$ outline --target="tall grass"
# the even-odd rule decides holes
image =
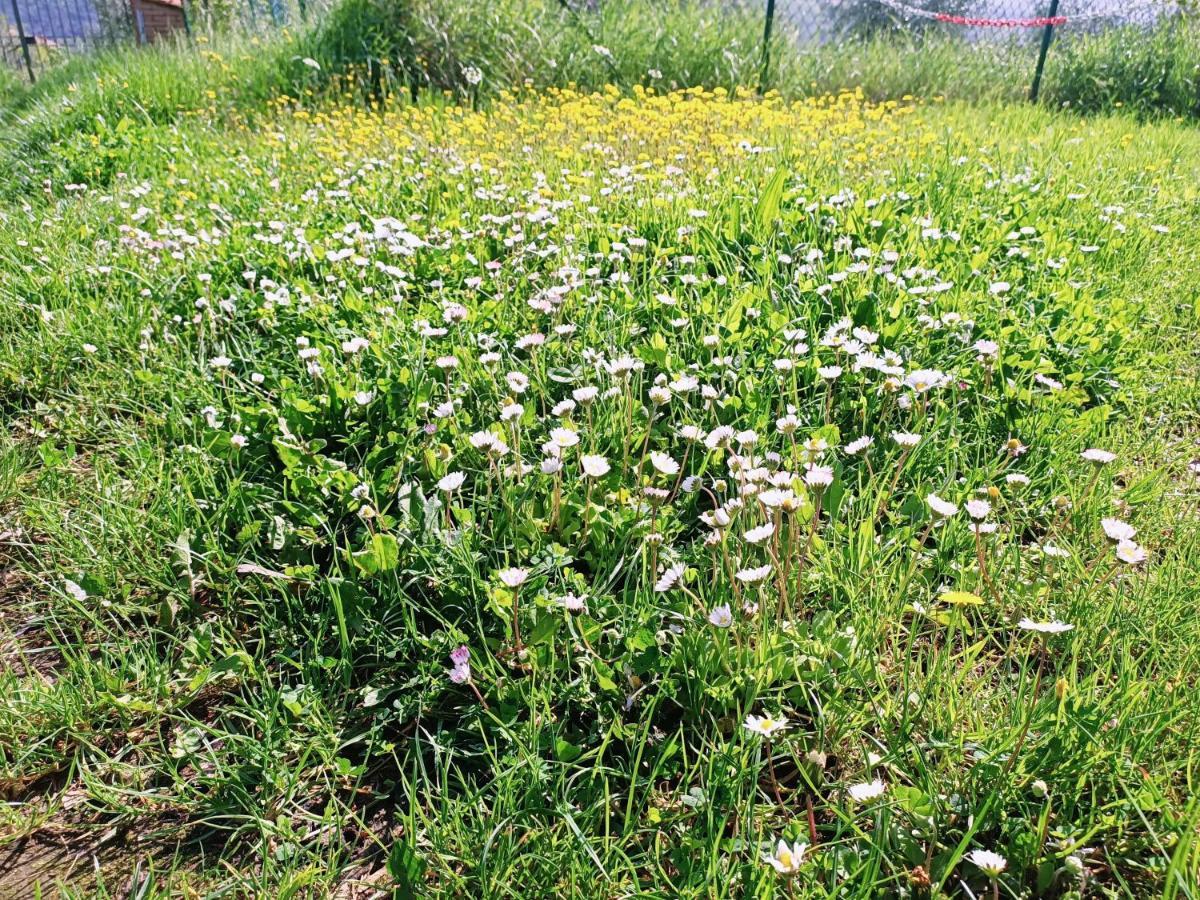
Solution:
[[[578,10],[547,0],[499,0],[485,5],[418,0],[400,5],[393,0],[347,0],[311,41],[307,51],[325,67],[327,81],[346,71],[369,70],[375,92],[430,88],[467,96],[487,95],[528,81],[538,86],[642,86],[664,88],[699,85],[729,88],[765,85],[790,96],[807,96],[859,86],[876,98],[939,94],[974,99],[991,99],[1019,94],[1033,64],[1032,54],[1015,51],[1011,44],[968,44],[948,34],[873,31],[869,36],[823,45],[810,45],[781,17],[767,59],[763,54],[763,9],[759,4],[722,6],[678,0],[611,0]]]
[[[1165,23],[1152,31],[1130,27],[1108,30],[1082,40],[1061,42],[1052,52],[1048,68],[1047,99],[1078,112],[1095,112],[1123,108],[1145,115],[1164,114],[1194,118],[1200,117],[1200,23],[1193,19],[1181,19]]]
[[[862,40],[852,40],[838,45],[799,50],[784,43],[773,49],[777,60],[773,73],[785,93],[820,94],[855,86],[872,99],[893,99],[905,96],[938,97],[975,101],[1019,99],[1023,95],[1034,61],[1011,43],[967,43],[946,34],[909,35],[884,33]]]
[[[429,88],[466,94],[491,93],[530,81],[539,86],[657,84],[662,87],[699,85],[732,87],[754,83],[760,69],[762,10],[687,2],[650,3],[627,0],[597,4],[595,10],[574,10],[548,0],[500,0],[482,5],[421,0],[401,4],[391,0],[346,0],[311,40],[310,55],[328,68],[330,75],[365,65],[371,72],[375,89]]]
[[[5,65],[0,64],[0,96],[6,103],[10,103],[24,92],[25,85],[16,72]]]

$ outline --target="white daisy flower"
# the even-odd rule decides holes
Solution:
[[[789,846],[784,840],[780,839],[773,853],[762,853],[763,861],[772,866],[779,875],[791,876],[797,873],[801,868],[808,845],[798,840]]]
[[[749,530],[744,533],[743,537],[748,543],[757,544],[771,537],[775,531],[775,527],[773,523],[769,522],[761,526]]]
[[[982,871],[991,878],[996,878],[1005,870],[1007,863],[1005,857],[991,851],[976,849],[967,854],[967,858]]]
[[[503,584],[510,588],[515,588],[520,586],[527,580],[529,573],[526,569],[513,567],[501,570],[497,575]]]
[[[1027,618],[1022,618],[1018,623],[1018,627],[1024,630],[1047,634],[1060,634],[1073,630],[1075,626],[1071,624],[1064,623],[1056,621],[1042,622],[1037,622]]]
[[[1117,458],[1115,454],[1109,451],[1095,448],[1089,448],[1081,452],[1081,458],[1098,466],[1105,465],[1112,462]]]
[[[667,454],[655,451],[650,453],[650,460],[653,467],[659,472],[665,475],[676,475],[680,469],[679,463]]]
[[[937,496],[936,494],[930,493],[926,498],[926,502],[934,513],[938,516],[944,518],[948,518],[953,516],[957,513],[958,509],[956,505]]]
[[[1121,520],[1113,518],[1105,518],[1100,521],[1107,538],[1115,542],[1131,541],[1137,535],[1137,530],[1127,523]]]
[[[848,795],[854,801],[859,803],[875,799],[883,795],[886,790],[885,784],[879,778],[872,781],[853,785],[848,788]]]
[[[463,484],[465,480],[465,474],[461,472],[452,472],[439,479],[438,484],[439,489],[448,493],[458,490]]]
[[[743,569],[736,573],[736,577],[741,581],[748,584],[760,582],[766,579],[771,574],[771,565],[767,564],[759,567]]]
[[[581,457],[580,463],[585,475],[591,478],[600,478],[607,474],[612,469],[609,463],[602,455],[586,454]]]
[[[768,715],[760,716],[748,715],[744,723],[744,728],[754,734],[767,738],[786,730],[789,725],[787,718],[781,715],[777,716]]]

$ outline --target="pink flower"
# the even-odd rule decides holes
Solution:
[[[449,654],[454,666],[449,673],[450,680],[456,684],[463,684],[471,681],[471,671],[469,661],[469,648],[465,645],[461,645]]]

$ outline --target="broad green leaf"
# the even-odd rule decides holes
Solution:
[[[394,536],[380,533],[372,536],[365,549],[353,554],[352,558],[358,568],[367,575],[373,575],[392,570],[399,564],[399,544]]]
[[[405,900],[419,896],[424,886],[422,877],[425,871],[425,866],[414,848],[405,840],[399,840],[394,844],[388,856],[387,870],[395,882],[394,897]]]
[[[765,232],[772,227],[778,216],[788,173],[786,168],[780,167],[764,187],[758,199],[755,209],[755,220],[761,232]]]

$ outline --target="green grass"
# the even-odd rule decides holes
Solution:
[[[12,102],[12,98],[17,97],[24,90],[26,83],[17,72],[6,65],[0,68],[0,96],[5,98],[6,104]]]
[[[1049,100],[1066,108],[1085,113],[1124,108],[1142,115],[1170,115],[1193,119],[1200,117],[1200,26],[1193,20],[1182,26],[1174,23],[1148,33],[1136,28],[1111,29],[1082,41],[1063,41],[1055,48],[1048,71]]]
[[[1192,127],[1001,106],[817,104],[640,97],[522,96],[475,113],[430,100],[377,115],[321,103],[229,125],[225,112],[143,119],[107,134],[104,159],[73,156],[72,182],[0,206],[0,506],[5,589],[0,604],[0,841],[53,832],[96,852],[100,870],[67,875],[70,897],[121,896],[135,880],[145,896],[334,896],[356,878],[429,896],[773,896],[783,883],[760,854],[779,837],[810,842],[809,803],[818,844],[788,890],[805,897],[916,892],[926,875],[943,896],[992,890],[968,852],[989,849],[1008,858],[997,890],[1138,897],[1197,895],[1197,588],[1197,359],[1200,148]],[[796,506],[763,543],[743,536],[770,519],[725,447],[689,443],[680,426],[755,431],[754,457],[791,474]],[[823,339],[843,316],[898,356],[899,376],[935,368],[949,380],[926,394],[898,384]],[[1099,524],[1107,516],[1131,523],[1148,559],[1122,566]],[[539,468],[555,427],[578,432],[557,476]],[[702,518],[743,491],[747,502],[712,545]],[[787,715],[791,727],[768,745],[741,724],[762,713]],[[975,538],[965,503],[988,496],[996,532]],[[825,491],[804,485],[806,440],[834,479]],[[470,647],[471,686],[448,678],[457,646]],[[1046,638],[1019,628],[1022,617],[1076,626]],[[612,471],[592,480],[581,475],[581,454],[604,455]],[[491,459],[469,437],[486,430],[510,448]],[[886,793],[856,805],[848,789],[879,778]],[[554,408],[589,383],[602,392],[593,404]],[[926,499],[933,492],[959,509],[939,523]],[[771,564],[766,581],[744,585],[733,572]],[[1117,454],[1101,469],[1079,458],[1091,446]],[[911,453],[893,443],[894,430],[923,435]],[[728,603],[734,627],[712,626],[708,614]],[[654,585],[675,562],[685,574],[661,592]],[[499,574],[517,566],[528,576],[514,591]],[[875,443],[857,456],[843,447],[865,433]],[[777,425],[794,406],[794,439]]]
[[[10,84],[0,84],[0,197],[10,200],[40,191],[45,180],[98,183],[112,178],[139,130],[199,118],[217,127],[246,125],[280,106],[310,105],[348,97],[369,107],[439,90],[467,104],[496,96],[513,85],[598,88],[611,83],[627,90],[639,85],[661,90],[699,85],[732,89],[765,85],[791,97],[817,96],[853,87],[878,100],[915,96],[974,101],[1021,100],[1027,96],[1036,56],[1034,43],[1002,40],[971,43],[944,29],[880,31],[866,38],[813,46],[808,33],[780,13],[765,74],[762,55],[763,10],[681,1],[612,0],[573,11],[555,0],[500,0],[484,4],[415,0],[345,0],[328,10],[312,5],[311,26],[247,36],[197,25],[196,40],[72,57],[45,73],[34,87],[18,87],[14,73],[0,73]],[[1145,117],[1195,118],[1200,108],[1200,29],[1191,15],[1151,29],[1109,29],[1083,37],[1067,33],[1056,40],[1049,57],[1042,95],[1044,104],[1086,114],[1124,109]],[[229,10],[213,4],[213,20],[222,20]]]

